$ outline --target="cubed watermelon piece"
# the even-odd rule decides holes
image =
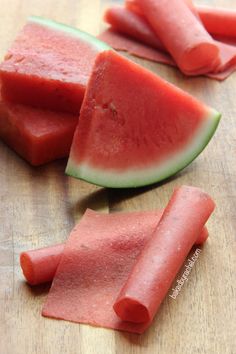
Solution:
[[[36,107],[68,112],[78,115],[84,95],[86,85],[97,53],[109,47],[105,44],[94,37],[88,34],[71,27],[38,17],[31,17],[18,36],[5,57],[4,61],[0,66],[0,77],[2,81],[2,94],[3,98],[16,103],[31,105]]]
[[[54,160],[68,156],[73,136],[78,120],[78,116],[67,113],[62,113],[45,110],[42,110],[28,106],[14,104],[5,102],[0,97],[0,138],[23,158],[33,165],[41,165]]]

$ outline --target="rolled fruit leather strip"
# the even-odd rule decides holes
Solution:
[[[38,249],[26,251],[21,253],[20,258],[20,264],[24,275],[27,281],[31,285],[37,285],[43,283],[52,281],[55,274],[62,255],[64,250],[65,244],[61,242],[61,244],[54,245]],[[208,237],[208,231],[206,227],[204,227],[195,243],[201,245],[206,241]],[[163,210],[156,216],[156,223],[160,220]],[[145,217],[149,214],[146,212],[143,217]]]
[[[115,6],[107,9],[104,14],[104,21],[112,26],[112,28],[123,34],[128,35],[135,39],[151,46],[151,47],[166,51],[163,45],[148,23],[144,17],[124,7],[120,6]]]
[[[139,323],[150,323],[167,293],[174,279],[207,220],[213,211],[215,207],[213,200],[205,192],[198,188],[186,186],[183,186],[175,190],[169,202],[153,235],[147,243],[137,259],[126,283],[118,296],[113,308],[118,316],[124,321]]]
[[[31,285],[36,285],[47,282],[52,281],[53,278],[56,272],[57,267],[60,261],[65,245],[63,244],[59,244],[51,246],[33,250],[26,251],[21,253],[20,258],[20,264],[24,275],[27,281]]]
[[[155,62],[162,63],[167,65],[176,66],[173,59],[171,58],[169,54],[136,40],[132,38],[122,34],[117,31],[113,30],[111,27],[101,33],[98,38],[106,43],[115,49],[119,51],[125,51],[132,55],[149,60],[151,60]]]
[[[157,46],[154,42],[153,38],[157,37],[149,23],[146,20],[144,16],[136,11],[131,11],[132,7],[127,3],[128,8],[122,7],[114,7],[108,10],[109,14],[108,18],[105,13],[105,20],[113,26],[99,35],[99,38],[107,43],[115,49],[126,51],[136,56],[157,62],[174,66],[176,66],[175,62],[167,52],[163,49],[158,50]],[[208,73],[205,75],[211,78],[219,80],[225,80],[236,68],[236,38],[214,35],[215,43],[219,49],[220,53],[220,60],[214,72]],[[190,8],[200,22],[201,21],[192,4],[192,2],[186,0],[186,2],[190,4]],[[129,37],[122,35],[126,31]],[[151,43],[153,43],[154,47],[150,47]],[[131,3],[136,3],[135,1],[131,1]],[[157,38],[158,42],[161,41]]]
[[[190,0],[185,0],[185,2],[191,9],[193,11],[198,15],[207,31],[212,35],[218,35],[223,37],[236,38],[236,9],[224,8],[210,6],[200,5],[196,5]],[[143,13],[138,4],[138,0],[125,0],[125,7],[138,15],[143,17]]]
[[[137,3],[142,10],[143,13],[151,25],[155,32],[176,62],[181,71],[187,75],[196,75],[205,74],[213,71],[220,64],[219,53],[219,48],[200,22],[199,21],[186,3],[181,0],[157,0],[137,0]]]

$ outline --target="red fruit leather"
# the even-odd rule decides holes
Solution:
[[[62,244],[54,245],[38,249],[26,251],[21,253],[20,258],[20,264],[24,275],[27,281],[31,285],[37,285],[46,282],[52,281],[64,251],[65,244],[63,242]],[[208,236],[208,231],[206,227],[204,227],[198,238],[196,242],[197,245],[201,245],[207,240]],[[144,215],[143,223],[145,221],[145,217],[149,216],[147,211]],[[156,217],[156,222],[159,222],[158,213]],[[164,210],[160,211],[160,217],[163,211]],[[153,214],[151,211],[151,215]]]
[[[101,214],[88,209],[81,220],[71,233],[67,242],[48,296],[44,305],[42,313],[44,316],[76,322],[133,332],[137,333],[141,333],[145,330],[147,326],[142,324],[135,324],[121,321],[115,313],[113,309],[113,305],[122,287],[126,281],[137,257],[156,228],[161,215],[161,212],[142,212],[107,214]]]
[[[150,321],[143,323],[124,322],[114,313],[113,306],[120,291],[126,282],[131,271],[140,253],[150,239],[156,228],[163,212],[142,212],[107,214],[102,214],[87,210],[81,221],[71,233],[64,249],[50,292],[44,305],[42,313],[44,316],[76,322],[83,323],[137,333],[141,333],[150,325]],[[209,234],[204,228],[200,237],[196,237],[195,242],[203,242]],[[186,240],[189,244],[192,242]]]
[[[110,24],[112,29],[120,33],[119,37],[113,32],[105,32],[99,37],[117,50],[123,50],[139,57],[174,66],[176,66],[175,62],[165,50],[160,40],[160,34],[158,29],[155,30],[145,18],[141,9],[138,5],[138,1],[126,1],[127,8],[121,7],[114,7],[107,10],[105,14],[105,21]],[[223,27],[223,16],[225,12],[227,13],[226,20],[226,25],[229,21],[229,29],[231,37],[223,37],[218,35],[217,41],[211,40],[218,49],[218,54],[215,63],[212,67],[208,66],[189,72],[182,68],[182,71],[186,74],[196,75],[203,74],[214,79],[223,80],[229,76],[236,68],[236,54],[235,41],[231,30],[232,24],[236,23],[236,16],[230,15],[230,11],[210,8],[194,7],[191,1],[186,1],[180,5],[193,17],[192,20],[197,26],[199,30],[204,31],[200,18],[202,13],[204,18],[210,16],[210,24],[218,22],[214,19],[219,19],[221,24],[219,28]],[[171,30],[162,32],[165,38],[168,31],[171,48],[171,53],[174,57],[178,56],[180,61],[184,58],[186,49],[188,54],[196,44],[192,40],[193,36],[183,27],[178,35],[171,36]],[[163,28],[167,26],[161,26],[160,21],[157,21],[155,16],[155,22]],[[201,49],[201,41],[197,35],[198,43]],[[191,65],[194,65],[194,58],[190,58]],[[149,1],[145,1],[141,3],[143,7]],[[172,27],[175,22],[174,19],[170,21]],[[224,36],[227,31],[220,30],[220,31]],[[203,52],[204,56],[207,52],[205,47]],[[170,15],[166,14],[167,15],[160,18],[167,17],[167,21]],[[148,47],[156,48],[156,50],[148,49]],[[158,10],[161,3],[158,1]],[[198,59],[199,53],[194,56]],[[169,6],[173,6],[173,4],[169,2]],[[173,48],[176,53],[172,53]],[[224,43],[228,43],[227,47]],[[195,48],[192,52],[195,53]]]
[[[141,252],[131,272],[114,305],[114,309],[117,314],[122,320],[137,323],[141,323],[150,324],[169,289],[174,279],[193,245],[196,241],[204,225],[216,206],[212,199],[204,192],[199,188],[183,186],[175,190],[168,204],[154,233]]]

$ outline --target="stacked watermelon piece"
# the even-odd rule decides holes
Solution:
[[[31,17],[26,24],[7,53],[3,62],[0,67],[1,88],[0,105],[0,137],[21,156],[33,165],[41,165],[59,158],[68,157],[73,136],[78,120],[80,108],[84,95],[87,82],[96,56],[99,51],[110,48],[105,44],[84,32],[55,22],[36,17]]]
[[[191,96],[138,65],[119,55],[103,42],[79,30],[48,20],[36,17],[31,17],[8,52],[0,68],[1,92],[0,115],[0,137],[20,155],[33,165],[39,165],[63,157],[70,155],[66,171],[67,174],[101,186],[117,188],[144,186],[162,180],[174,174],[189,164],[205,147],[214,133],[219,122],[220,114],[213,109],[203,104]]]

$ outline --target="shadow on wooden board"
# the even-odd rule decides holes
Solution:
[[[143,187],[122,189],[122,188],[117,189],[107,188],[101,188],[90,193],[81,198],[73,205],[69,209],[70,214],[75,215],[79,214],[83,215],[87,208],[95,210],[102,210],[104,205],[105,200],[108,202],[109,212],[123,211],[123,209],[119,207],[119,203],[125,200],[131,199],[137,196],[144,194],[149,191],[156,189],[166,184],[170,183],[181,175],[180,174],[170,177],[164,181],[149,186]],[[183,171],[181,174],[187,173]]]
[[[36,297],[40,297],[40,296],[48,294],[49,291],[51,286],[51,282],[48,282],[46,283],[33,286],[29,285],[26,281],[22,281],[20,286],[24,288],[24,291],[28,293],[31,296]]]
[[[107,189],[105,188],[101,188],[90,193],[79,199],[75,204],[70,206],[69,211],[70,215],[83,215],[85,212],[87,208],[97,211],[104,209],[105,202],[107,201]]]
[[[187,173],[187,172],[186,168],[178,173],[162,181],[148,186],[135,188],[121,189],[108,189],[108,194],[109,210],[112,212],[119,211],[119,205],[122,201],[131,199],[138,196],[146,193],[153,190],[156,190],[161,187],[168,184],[181,177]]]

